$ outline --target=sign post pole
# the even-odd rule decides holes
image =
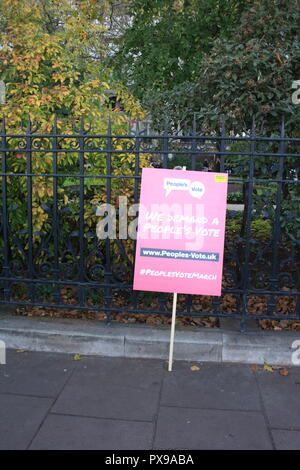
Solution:
[[[173,355],[174,344],[175,328],[176,315],[177,297],[177,293],[173,293],[173,298],[172,315],[171,328],[170,339],[169,356],[168,371],[172,371]]]
[[[170,337],[169,356],[168,371],[172,371],[173,357],[174,344],[175,330],[176,315],[177,299],[177,292],[173,294],[173,300],[172,313],[171,328]],[[176,166],[178,167],[174,167],[174,169],[179,170],[186,170],[186,166],[180,167],[182,166]]]

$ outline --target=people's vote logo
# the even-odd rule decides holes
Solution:
[[[173,191],[188,191],[191,196],[196,198],[201,199],[205,192],[205,187],[203,183],[198,181],[193,181],[192,183],[189,179],[181,178],[171,178],[167,177],[169,178],[164,178],[164,185],[165,193],[166,197],[170,195]]]

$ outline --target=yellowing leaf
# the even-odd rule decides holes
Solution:
[[[274,371],[273,367],[270,366],[266,364],[264,364],[263,370],[270,372],[273,372]]]
[[[74,360],[77,361],[81,360],[81,355],[79,354],[75,354],[73,357]]]
[[[199,371],[200,369],[198,366],[194,365],[192,367],[191,365],[191,370],[194,371]]]

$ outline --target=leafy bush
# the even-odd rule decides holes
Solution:
[[[251,227],[251,237],[265,242],[269,240],[271,240],[270,239],[272,235],[272,225],[270,221],[261,219],[257,219],[252,222]]]
[[[227,203],[232,204],[243,204],[243,194],[240,192],[231,192],[233,193],[229,193],[227,199]]]
[[[243,215],[242,211],[227,211],[226,228],[226,237],[228,242],[232,242],[238,238],[240,238],[241,234]],[[270,240],[272,235],[272,223],[270,220],[258,218],[251,221],[251,233],[250,235],[252,239],[255,239],[261,242],[266,242]]]

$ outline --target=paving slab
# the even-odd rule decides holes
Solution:
[[[277,371],[269,372],[259,371],[254,373],[256,373],[264,405],[271,427],[287,429],[292,427],[293,428],[300,429],[300,369],[297,367],[290,367],[288,376],[281,376]]]
[[[53,407],[53,411],[57,413],[105,418],[151,421],[157,412],[163,369],[163,361],[116,358],[91,358],[85,357],[77,368]]]
[[[34,352],[28,351],[20,352],[9,350],[7,355],[6,364],[3,369],[0,366],[0,392],[6,392],[27,395],[54,397],[58,394],[70,376],[76,365],[71,355],[64,355],[52,353],[45,354],[40,352]]]
[[[23,358],[21,353],[17,353],[17,350],[10,349],[6,349],[6,363],[4,364],[0,364],[0,393],[1,391],[1,383],[6,382],[9,377],[10,377],[11,373],[21,367],[22,361],[23,363]]]
[[[0,365],[0,449],[96,449],[115,450],[150,449],[169,450],[228,449],[295,449],[300,449],[300,367],[288,367],[288,375],[281,375],[278,370],[259,370],[244,364],[228,364],[188,361],[174,361],[172,373],[167,371],[165,360],[83,356],[76,362],[71,354],[40,352],[18,352],[7,349],[7,365]]]
[[[151,448],[153,431],[153,423],[101,419],[73,416],[56,415],[50,414],[45,421],[31,445],[29,449],[40,450],[131,450],[145,450]]]
[[[161,407],[158,418],[157,429],[154,444],[154,449],[209,450],[265,450],[272,449],[272,445],[265,422],[262,415],[257,412],[234,411],[218,410],[203,410],[187,408],[167,407]]]
[[[0,394],[0,450],[25,450],[30,444],[41,423],[49,410],[54,400],[47,398],[41,398],[25,396],[21,396],[13,394]]]
[[[228,409],[253,410],[260,410],[260,399],[255,377],[250,367],[238,365],[232,366],[224,363],[221,367],[217,364],[196,364],[201,369],[198,371],[192,371],[190,367],[196,363],[193,362],[189,363],[175,363],[172,374],[166,374],[163,385],[161,403],[165,405],[184,407]]]
[[[277,450],[300,450],[300,430],[298,431],[280,430],[273,430],[272,433],[275,444]]]

